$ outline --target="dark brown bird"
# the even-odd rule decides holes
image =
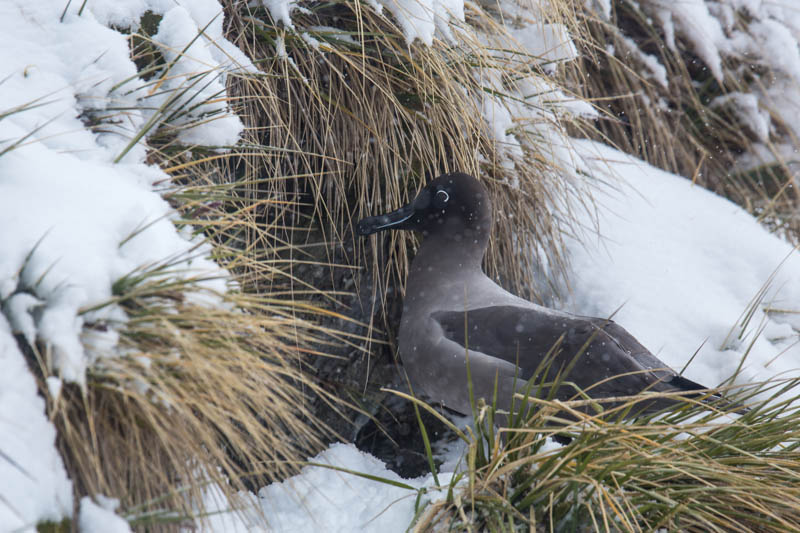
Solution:
[[[362,219],[356,227],[360,235],[369,235],[386,229],[422,231],[424,239],[411,265],[399,334],[400,355],[414,389],[456,411],[469,414],[471,408],[466,367],[468,353],[474,397],[492,401],[496,381],[498,406],[508,409],[513,393],[523,390],[527,380],[534,377],[536,382],[553,382],[559,372],[567,372],[563,380],[573,382],[594,399],[634,395],[644,391],[663,392],[700,391],[706,388],[679,375],[652,354],[624,329],[611,320],[579,316],[542,307],[507,292],[482,273],[482,263],[491,230],[492,211],[487,191],[479,181],[467,174],[455,173],[437,177],[421,190],[411,203],[391,213]],[[660,410],[675,401],[661,397],[640,405],[637,412]],[[554,394],[557,399],[575,398],[576,388],[563,384]],[[551,361],[547,369],[543,364],[549,353]],[[694,393],[714,399],[718,397],[705,393]]]

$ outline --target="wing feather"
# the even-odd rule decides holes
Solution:
[[[433,314],[448,339],[472,351],[477,351],[516,365],[520,368],[520,377],[527,380],[542,371],[549,362],[546,379],[551,382],[558,373],[569,370],[566,380],[576,383],[583,390],[590,389],[591,396],[621,396],[639,393],[644,390],[675,390],[675,386],[661,387],[676,374],[653,355],[632,336],[613,321],[562,314],[543,313],[534,309],[515,306],[492,306],[465,311],[440,311]]]

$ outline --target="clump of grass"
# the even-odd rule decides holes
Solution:
[[[272,221],[264,222],[264,211],[273,201],[246,195],[250,183],[219,176],[220,159],[241,160],[264,147],[246,147],[234,153],[219,153],[219,147],[183,145],[179,133],[220,116],[218,94],[196,97],[196,93],[221,74],[217,69],[189,75],[135,131],[127,130],[126,114],[140,107],[104,106],[86,112],[87,125],[102,133],[130,133],[116,161],[120,160],[140,142],[147,142],[149,158],[174,176],[159,186],[181,216],[175,223],[181,229],[193,228],[198,247],[190,253],[212,255],[230,274],[229,292],[220,294],[208,289],[210,279],[185,271],[187,256],[168,258],[162,264],[146,265],[113,283],[111,300],[80,311],[86,319],[82,340],[92,356],[85,388],[66,383],[54,397],[44,378],[56,374],[48,346],[37,343],[23,346],[40,379],[40,389],[57,432],[57,444],[77,496],[102,494],[121,499],[121,513],[132,523],[154,531],[189,524],[206,513],[204,495],[210,484],[218,486],[235,507],[237,490],[259,487],[294,473],[300,460],[320,450],[323,436],[333,434],[309,409],[309,397],[333,401],[307,373],[307,355],[316,354],[335,333],[316,324],[312,317],[328,312],[291,289],[290,265],[278,258],[279,250],[293,249],[292,243],[281,243]],[[170,66],[151,45],[140,67],[149,76],[143,92],[158,90],[172,75]],[[91,311],[112,304],[125,312],[125,321],[93,321]],[[131,36],[138,48],[152,41],[148,34]],[[150,226],[148,221],[120,243],[120,247]],[[127,91],[124,83],[112,89],[110,101]],[[45,103],[35,101],[5,114],[18,113]],[[297,209],[296,201],[274,203],[281,209]],[[136,95],[124,94],[125,106],[132,105]],[[202,107],[208,102],[218,104],[207,114]]]
[[[122,508],[132,519],[155,512],[189,518],[203,513],[202,491],[207,483],[215,483],[230,495],[246,487],[258,487],[295,472],[293,462],[319,450],[319,434],[326,429],[306,411],[306,391],[316,387],[303,372],[298,357],[308,347],[315,333],[313,325],[296,317],[291,309],[242,294],[218,297],[222,308],[193,304],[190,296],[197,295],[184,280],[145,278],[119,294],[115,302],[128,312],[129,320],[120,330],[119,356],[98,360],[89,371],[87,391],[67,385],[58,398],[50,398],[49,413],[58,430],[58,445],[78,494],[107,494],[122,498]],[[89,328],[104,330],[110,324],[90,324]],[[39,361],[46,362],[49,356],[42,352]]]
[[[780,231],[791,240],[797,241],[800,228],[795,213],[798,201],[791,161],[785,159],[776,145],[784,142],[798,144],[780,109],[776,109],[759,80],[775,79],[767,65],[747,63],[748,59],[727,55],[722,58],[723,79],[719,82],[695,54],[683,34],[676,34],[674,51],[667,45],[664,33],[655,21],[658,2],[615,2],[610,20],[603,20],[587,7],[574,13],[578,23],[574,27],[582,56],[570,74],[575,91],[595,102],[605,115],[596,124],[597,130],[583,129],[582,134],[600,138],[661,168],[684,176],[735,201],[771,228]],[[769,139],[762,139],[743,122],[731,105],[719,105],[717,98],[733,93],[756,95],[761,108],[768,111],[774,127]],[[757,155],[754,145],[759,143],[772,154],[763,164],[744,171],[737,163],[742,154]],[[645,53],[663,65],[668,86],[662,86],[651,74],[643,59]],[[736,16],[736,29],[747,33],[748,16]]]
[[[220,184],[210,177],[207,161],[200,159],[190,164],[172,164],[177,183],[167,195],[181,213],[180,225],[190,224],[214,244],[213,256],[230,271],[229,292],[222,295],[204,287],[212,279],[183,272],[184,255],[144,267],[114,282],[112,300],[81,311],[87,317],[99,306],[116,305],[128,316],[124,323],[88,322],[83,338],[92,352],[102,351],[102,337],[111,329],[120,333],[115,355],[104,354],[89,367],[86,390],[66,384],[58,397],[51,397],[43,380],[40,388],[48,400],[48,412],[58,431],[58,447],[78,495],[107,494],[121,499],[121,513],[133,524],[157,529],[189,524],[206,514],[204,495],[210,483],[220,488],[235,509],[239,489],[253,490],[296,473],[301,460],[321,450],[324,440],[337,437],[311,410],[311,400],[329,402],[335,412],[338,400],[321,388],[308,371],[308,358],[325,355],[319,351],[338,337],[346,342],[347,336],[320,326],[313,317],[331,313],[292,289],[286,262],[282,260],[270,226],[260,223],[259,208],[270,201],[249,200],[237,194],[245,184]],[[34,346],[29,349],[43,376],[51,375],[50,356],[45,347]]]
[[[667,411],[622,422],[624,414],[653,399],[651,394],[591,402],[596,408],[587,413],[585,400],[561,401],[518,394],[519,402],[533,402],[536,407],[528,416],[511,417],[509,427],[497,430],[492,423],[497,415],[492,405],[481,404],[476,411],[475,432],[459,433],[467,444],[464,472],[453,478],[446,497],[422,510],[415,525],[415,531],[652,531],[657,529],[695,531],[792,531],[800,527],[800,435],[797,430],[800,411],[796,404],[800,380],[788,379],[750,386],[736,394],[740,399],[760,395],[773,400],[755,405],[748,413],[735,419],[714,405],[669,394],[678,404]],[[557,435],[573,439],[564,447],[545,446],[547,437]]]
[[[532,110],[540,103],[529,103],[529,117],[519,117],[512,130],[521,147],[521,156],[509,160],[483,116],[482,105],[492,98],[502,105],[518,99],[508,87],[523,76],[544,76],[536,61],[519,48],[513,49],[507,28],[476,4],[467,6],[470,29],[453,28],[454,42],[434,40],[433,46],[408,45],[392,19],[360,4],[309,4],[307,12],[293,12],[294,30],[274,24],[266,10],[237,3],[227,6],[230,36],[264,71],[263,77],[237,79],[235,87],[251,143],[278,148],[249,156],[230,173],[239,172],[252,182],[260,176],[289,175],[297,179],[268,183],[252,193],[265,197],[306,199],[312,207],[307,209],[328,244],[329,258],[338,244],[352,241],[352,222],[364,216],[392,209],[408,201],[426,179],[457,169],[483,178],[489,189],[496,211],[507,214],[497,220],[487,262],[488,270],[506,285],[534,298],[544,298],[548,284],[565,273],[561,233],[570,230],[565,198],[580,196],[545,148],[548,143],[537,126],[558,118],[543,118]],[[391,282],[403,285],[414,237],[394,235],[386,254],[371,253],[349,254],[348,262],[368,265],[384,287]],[[504,37],[509,49],[483,41],[483,36]],[[288,242],[304,242],[306,235],[286,235]],[[495,75],[504,78],[506,85],[489,83]]]

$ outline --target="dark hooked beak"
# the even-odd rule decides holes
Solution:
[[[366,236],[381,231],[389,229],[412,229],[414,221],[414,217],[415,211],[411,204],[409,204],[395,211],[382,215],[364,218],[357,223],[357,233],[362,236]]]

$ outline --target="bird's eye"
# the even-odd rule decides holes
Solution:
[[[439,203],[444,204],[448,202],[449,200],[449,194],[444,190],[438,190],[436,194],[436,198]]]

